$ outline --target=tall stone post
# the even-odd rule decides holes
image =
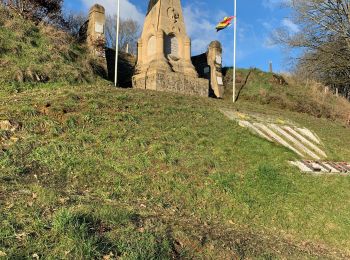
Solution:
[[[104,57],[105,53],[105,46],[106,42],[105,37],[105,20],[106,22],[105,14],[105,8],[100,5],[96,4],[90,9],[89,14],[89,16],[87,32],[87,42],[88,46],[91,51],[95,56]]]
[[[214,41],[210,43],[207,54],[207,62],[210,67],[210,78],[211,88],[214,93],[215,97],[219,98],[223,98],[224,90],[223,82],[222,69],[222,50],[221,43],[217,41]]]
[[[164,35],[163,31],[158,31],[156,37],[156,48],[157,58],[161,60],[164,58]]]
[[[273,64],[271,60],[269,63],[269,72],[272,73],[273,73]]]

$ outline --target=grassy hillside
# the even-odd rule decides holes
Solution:
[[[331,92],[325,93],[325,87],[314,82],[300,82],[290,76],[283,77],[279,75],[271,73],[266,73],[257,69],[239,69],[237,72],[237,94],[239,102],[258,103],[270,107],[302,113],[314,116],[318,118],[327,118],[333,120],[339,120],[345,123],[350,118],[350,104],[345,98],[337,97]],[[225,100],[231,103],[232,97],[232,69],[226,69],[224,81],[226,86],[225,91]]]
[[[37,26],[29,21],[23,21],[23,19],[9,12],[0,6],[0,85],[14,91],[20,91],[35,85],[53,82],[77,83],[90,82],[94,79],[94,70],[99,65],[96,61],[89,57],[85,50],[86,47],[78,44],[67,34],[52,27],[47,25],[41,25]]]
[[[322,140],[327,154],[331,160],[350,161],[350,135],[344,119],[350,109],[346,101],[323,92],[320,86],[313,87],[281,82],[277,76],[256,70],[251,73],[236,104],[232,105],[229,86],[224,100],[190,97],[173,94],[127,89],[116,89],[108,82],[94,78],[94,63],[81,47],[65,34],[48,27],[35,26],[0,10],[0,259],[23,259],[30,258],[53,259],[227,259],[249,258],[268,259],[280,258],[301,259],[318,258],[327,259],[350,258],[350,178],[342,176],[315,176],[301,173],[288,164],[289,160],[298,159],[297,155],[286,149],[257,137],[224,116],[219,109],[227,109],[290,121],[313,130]],[[250,70],[239,70],[239,76],[242,82]],[[224,81],[230,82],[230,72]]]
[[[260,139],[223,116],[217,109],[223,107],[244,111],[252,111],[291,119],[317,132],[324,142],[328,154],[334,159],[347,161],[350,157],[350,132],[339,123],[253,103],[239,102],[234,106],[222,101],[145,91],[115,89],[109,83],[101,82],[96,85],[73,86],[69,85],[56,89],[38,89],[16,94],[2,93],[0,100],[0,119],[9,119],[18,130],[1,132],[3,147],[0,153],[0,251],[10,259],[30,257],[36,254],[44,258],[98,258],[110,256],[129,259],[206,258],[227,259],[236,257],[261,258],[287,257],[292,258],[338,258],[350,256],[349,222],[350,216],[350,178],[338,176],[313,176],[300,173],[286,162],[298,157],[284,148]]]

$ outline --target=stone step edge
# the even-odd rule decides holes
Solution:
[[[344,162],[319,161],[299,160],[295,161],[290,161],[289,163],[294,166],[298,167],[300,171],[308,173],[325,174],[340,174],[350,176],[350,163]]]
[[[269,141],[276,142],[286,147],[296,153],[302,157],[309,157],[318,160],[322,159],[320,157],[327,158],[326,154],[322,150],[315,146],[318,152],[314,151],[311,147],[304,147],[310,145],[306,145],[303,141],[298,138],[293,136],[293,143],[290,138],[285,137],[287,136],[281,134],[280,131],[276,131],[276,127],[278,127],[282,130],[287,131],[286,129],[283,129],[283,126],[279,126],[272,124],[267,124],[265,125],[261,123],[252,123],[248,121],[243,120],[239,120],[239,124],[240,126],[248,128],[252,130],[260,136],[268,140]],[[310,142],[311,146],[314,145],[309,141],[306,142]],[[290,132],[288,136],[291,136]],[[317,156],[314,152],[318,154]]]

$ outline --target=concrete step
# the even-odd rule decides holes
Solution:
[[[270,127],[279,133],[284,139],[289,141],[293,147],[302,153],[305,154],[311,158],[315,159],[316,160],[320,160],[321,158],[309,149],[303,144],[301,140],[298,140],[291,135],[285,130],[281,127],[277,125],[273,124],[270,124]]]
[[[301,135],[303,134],[299,134],[296,130],[289,126],[284,126],[283,129],[284,129],[300,140],[302,143],[306,145],[314,151],[318,153],[317,154],[325,158],[327,157],[326,153],[314,144],[313,145],[312,141],[307,139],[308,138]],[[317,140],[316,137],[314,138],[310,138],[314,141]],[[316,142],[319,144],[319,141]],[[311,134],[313,135],[312,132]]]
[[[287,125],[279,125],[266,123],[262,123],[258,122],[253,123],[244,120],[240,120],[239,123],[242,127],[248,128],[263,138],[269,141],[274,141],[287,148],[291,150],[303,158],[310,158],[316,160],[320,160],[327,157],[326,153],[319,147],[310,140],[303,136],[296,130],[298,128]],[[316,140],[316,137],[310,139]]]
[[[321,144],[321,140],[313,133],[308,129],[306,128],[296,128],[295,130],[304,136],[308,138],[315,143],[320,144]]]
[[[257,134],[266,139],[272,142],[273,142],[273,139],[272,139],[266,134],[257,127],[248,121],[239,121],[239,125],[243,127],[249,128],[256,132]]]
[[[299,168],[300,171],[308,173],[323,174],[335,174],[350,175],[350,163],[345,162],[341,162],[319,161],[313,161],[299,160],[297,161],[291,161],[290,163],[295,166]]]
[[[254,123],[254,127],[255,126],[259,129],[265,133],[271,138],[281,145],[286,147],[302,157],[304,157],[304,154],[297,149],[291,145],[286,141],[279,135],[274,132],[269,126],[265,125],[262,123]]]
[[[297,154],[301,157],[307,159],[311,159],[319,161],[328,157],[323,150],[319,137],[307,128],[301,128],[293,125],[290,122],[285,124],[273,123],[278,121],[275,120],[254,115],[243,114],[239,112],[225,110],[221,110],[227,117],[238,122],[240,126],[247,128],[261,137],[271,142],[275,142],[289,149]]]

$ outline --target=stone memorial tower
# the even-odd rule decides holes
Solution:
[[[209,93],[209,81],[205,79],[200,79],[191,61],[191,41],[187,35],[180,0],[150,0],[142,34],[138,42],[138,53],[136,71],[133,77],[133,87],[136,88],[175,92],[208,97]]]

